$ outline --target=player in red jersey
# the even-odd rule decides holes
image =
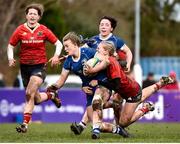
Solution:
[[[93,86],[100,85],[101,85],[105,86],[110,89],[115,91],[117,93],[124,99],[126,100],[122,110],[119,122],[120,128],[109,123],[103,123],[102,120],[102,116],[99,116],[100,111],[103,109],[101,108],[102,102],[101,97],[102,99],[103,95],[104,94],[97,90],[94,96],[93,100],[96,105],[96,106],[93,112],[93,127],[92,138],[96,139],[100,137],[100,131],[103,131],[115,133],[119,133],[122,129],[123,127],[127,127],[128,126],[139,119],[142,116],[146,113],[153,110],[154,107],[149,103],[144,103],[142,108],[138,109],[140,110],[135,111],[139,104],[143,102],[155,92],[164,86],[175,82],[173,78],[169,76],[165,77],[163,77],[156,83],[150,86],[145,88],[142,90],[138,83],[133,79],[129,78],[125,73],[114,56],[113,57],[115,50],[114,46],[111,42],[103,41],[99,44],[98,49],[99,55],[96,55],[102,62],[94,67],[95,68],[87,67],[85,71],[90,74],[95,73],[96,73],[101,70],[107,68],[107,73],[109,81],[110,82],[106,83],[100,81],[94,80],[89,83]],[[124,135],[124,137],[128,137],[128,133],[127,135]]]
[[[118,61],[119,59],[120,64],[124,66],[126,72],[129,73],[132,60],[132,53],[130,49],[121,38],[113,34],[113,32],[115,29],[117,25],[117,20],[112,17],[108,16],[102,16],[104,17],[100,18],[99,25],[99,34],[92,37],[88,40],[88,39],[83,40],[85,44],[84,46],[95,49],[97,49],[98,45],[101,41],[109,41],[113,42],[116,48],[117,56]],[[74,133],[78,135],[82,133],[82,132],[86,127],[86,125],[91,121],[89,121],[87,116],[85,115],[84,115],[79,124],[74,123],[71,125],[71,129]],[[104,105],[104,108],[111,107],[113,107],[113,109],[121,109],[121,102],[119,101],[114,100],[114,97],[112,97],[111,101],[110,101]],[[114,111],[115,119],[117,125],[119,121],[119,113],[118,111]],[[91,93],[91,88],[86,86],[87,87],[82,87],[83,91],[86,93]]]
[[[23,84],[26,90],[26,101],[24,109],[24,115],[23,124],[17,127],[16,130],[19,132],[26,132],[30,120],[31,120],[33,110],[35,104],[38,104],[49,99],[51,99],[59,109],[61,105],[60,100],[56,92],[52,93],[47,91],[48,94],[44,93],[39,93],[39,88],[43,82],[46,76],[46,67],[47,59],[46,55],[45,42],[48,41],[56,46],[55,55],[48,61],[51,62],[51,66],[58,64],[59,60],[58,58],[61,52],[62,48],[62,44],[54,34],[47,27],[43,25],[38,23],[43,14],[44,9],[41,4],[31,4],[26,7],[25,11],[26,17],[26,22],[18,26],[10,38],[9,44],[7,48],[7,53],[10,67],[15,66],[16,61],[14,58],[14,49],[19,42],[20,44],[20,67]]]

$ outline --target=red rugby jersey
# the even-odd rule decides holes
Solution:
[[[16,46],[20,41],[20,63],[22,64],[26,64],[31,65],[45,63],[47,62],[47,59],[45,45],[46,40],[52,43],[53,44],[58,40],[57,38],[46,26],[39,24],[32,30],[27,26],[27,23],[26,23],[17,27],[17,28],[12,35],[9,42],[11,45]]]
[[[118,93],[124,98],[132,97],[137,95],[139,91],[139,87],[140,88],[138,83],[134,80],[133,80],[126,76],[126,75],[121,67],[115,57],[109,57],[110,64],[107,69],[107,75],[109,79],[120,78],[120,83]]]

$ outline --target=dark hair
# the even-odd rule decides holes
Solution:
[[[113,29],[114,30],[116,28],[117,24],[117,20],[112,17],[108,16],[104,16],[100,19],[99,23],[102,21],[100,20],[106,19],[110,21],[111,25],[111,26]]]
[[[34,3],[29,5],[28,5],[25,10],[25,13],[28,14],[29,9],[33,9],[32,8],[37,10],[38,12],[38,14],[41,18],[44,12],[44,8],[42,4]]]

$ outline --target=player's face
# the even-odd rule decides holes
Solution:
[[[75,52],[77,48],[77,45],[73,44],[71,40],[67,40],[63,42],[64,47],[65,51],[67,54],[72,56],[75,55]]]
[[[113,29],[111,26],[111,22],[107,19],[102,19],[100,22],[99,27],[99,31],[101,36],[104,37],[108,36],[112,31]]]
[[[97,50],[100,54],[105,55],[107,54],[107,52],[104,48],[104,46],[101,42],[98,46],[98,49]]]
[[[27,22],[32,25],[36,24],[39,20],[40,18],[39,14],[38,16],[38,11],[37,10],[32,8],[33,9],[29,9],[27,14],[26,15]]]

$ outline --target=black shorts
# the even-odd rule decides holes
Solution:
[[[29,82],[30,78],[30,77],[34,75],[34,76],[38,76],[38,77],[42,78],[43,82],[46,76],[46,68],[45,64],[30,65],[22,64],[20,65],[21,75],[24,87],[26,88]]]
[[[135,96],[130,97],[126,98],[125,98],[127,103],[136,103],[140,101],[142,97],[142,89],[139,85],[139,90],[137,95]]]

